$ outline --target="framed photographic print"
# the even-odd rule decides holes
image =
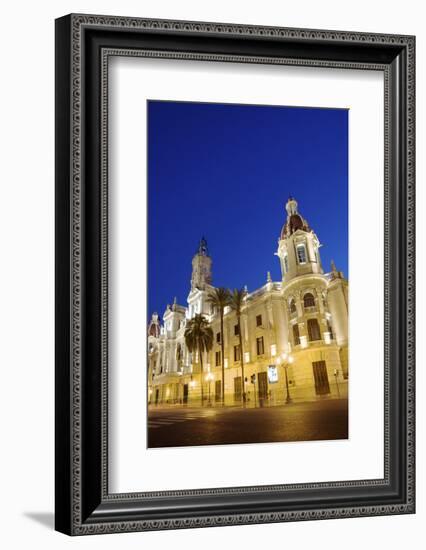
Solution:
[[[56,529],[71,535],[412,513],[415,509],[414,494],[414,60],[415,37],[71,14],[56,21]]]

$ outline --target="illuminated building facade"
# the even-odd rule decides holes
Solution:
[[[282,228],[278,241],[277,255],[281,264],[282,281],[273,282],[268,272],[265,284],[255,291],[246,293],[241,319],[242,347],[241,351],[236,314],[230,307],[225,308],[224,325],[224,357],[221,356],[220,317],[207,300],[212,290],[212,263],[206,240],[202,239],[192,261],[191,286],[186,307],[175,302],[165,310],[162,324],[157,314],[153,315],[148,327],[148,391],[150,405],[169,403],[201,405],[201,383],[205,400],[204,405],[221,402],[222,358],[225,366],[225,405],[241,404],[244,388],[248,405],[273,405],[288,401],[304,401],[347,396],[348,374],[348,282],[333,263],[330,273],[324,273],[320,255],[320,243],[318,237],[298,211],[298,203],[291,197],[286,204],[287,218]],[[201,376],[198,354],[188,352],[185,345],[184,333],[187,320],[196,314],[203,314],[211,325],[214,336],[213,349],[203,357],[204,370]],[[241,358],[244,362],[244,385],[242,380]]]

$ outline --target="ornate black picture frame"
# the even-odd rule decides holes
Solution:
[[[86,15],[69,15],[56,20],[56,530],[74,535],[319,519],[414,513],[415,507],[414,495],[414,271],[415,40],[413,36],[389,35],[177,21]],[[383,71],[385,86],[384,200],[385,222],[385,292],[384,479],[288,485],[237,487],[149,493],[112,494],[108,493],[107,444],[108,365],[107,294],[107,192],[108,188],[107,147],[108,100],[107,91],[108,58],[115,55],[144,57],[310,66]]]

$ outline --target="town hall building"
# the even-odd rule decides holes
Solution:
[[[212,262],[206,240],[202,238],[192,261],[191,285],[186,307],[175,302],[166,308],[162,319],[154,313],[148,327],[148,401],[151,406],[169,403],[201,405],[202,392],[205,400],[204,405],[220,404],[222,392],[222,360],[225,372],[225,405],[242,404],[244,391],[248,406],[262,406],[280,404],[285,402],[347,397],[348,371],[348,282],[332,262],[331,272],[325,273],[320,259],[320,242],[314,231],[298,211],[298,204],[294,198],[289,198],[286,205],[287,217],[278,239],[277,255],[281,263],[282,281],[273,281],[268,272],[265,284],[259,289],[246,293],[241,315],[242,349],[235,311],[226,306],[224,317],[224,358],[221,351],[220,318],[207,299],[214,289],[212,277]],[[200,313],[208,320],[214,335],[213,349],[203,357],[203,374],[200,368],[198,353],[190,353],[186,348],[184,334],[187,321]],[[244,381],[242,377],[241,360],[244,367]]]

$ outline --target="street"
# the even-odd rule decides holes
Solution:
[[[151,408],[148,413],[148,448],[209,445],[322,440],[344,439],[348,438],[348,399],[334,399],[313,402],[297,403],[273,407],[242,409],[244,408],[174,407],[170,406]]]

